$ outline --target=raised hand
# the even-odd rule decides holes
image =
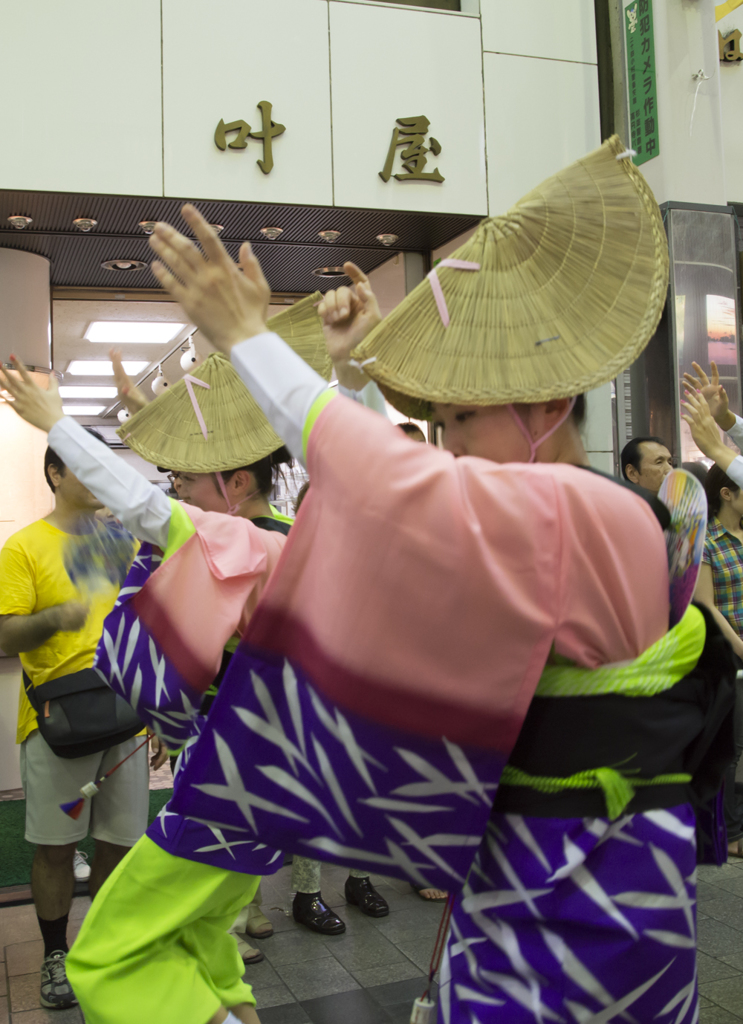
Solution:
[[[681,404],[685,412],[681,412],[681,418],[689,425],[693,439],[701,451],[709,458],[713,460],[725,471],[736,456],[731,449],[727,448],[720,437],[719,429],[711,413],[708,403],[702,395],[686,390],[685,399]]]
[[[354,263],[346,262],[343,269],[352,282],[352,287],[344,286],[326,293],[318,306],[318,312],[322,320],[327,346],[341,385],[358,389],[369,381],[360,368],[350,366],[351,354],[356,347],[382,319],[377,300],[372,290],[367,276]]]
[[[145,407],[148,403],[146,396],[134,383],[124,369],[120,351],[112,348],[109,352],[114,373],[114,380],[117,387],[119,401],[129,413],[133,414]]]
[[[711,380],[697,362],[691,362],[697,376],[685,372],[683,378],[686,386],[701,393],[708,403],[712,415],[718,424],[726,431],[735,425],[735,416],[730,412],[727,393],[719,382],[719,372],[716,364],[713,360],[710,365]]]
[[[57,379],[53,374],[49,376],[48,390],[44,390],[35,383],[24,366],[15,356],[11,355],[10,360],[19,377],[4,370],[0,370],[0,386],[9,393],[14,400],[9,404],[19,416],[32,425],[48,433],[54,424],[63,418],[62,400],[59,394]]]
[[[214,347],[228,355],[232,347],[239,342],[267,330],[266,321],[270,289],[257,260],[253,255],[249,243],[243,243],[239,256],[239,266],[232,260],[212,227],[190,203],[182,208],[182,216],[193,230],[202,246],[202,251],[191,241],[168,224],[158,223],[149,243],[160,259],[152,264],[152,271],[163,286],[181,306]]]

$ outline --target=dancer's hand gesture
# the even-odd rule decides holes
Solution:
[[[48,389],[44,390],[36,384],[25,367],[15,356],[11,355],[10,360],[18,376],[12,375],[5,370],[0,370],[0,386],[9,393],[14,400],[9,404],[19,416],[32,425],[48,433],[54,424],[64,417],[61,398],[59,394],[57,378],[52,373],[48,379]]]
[[[340,383],[357,391],[369,381],[362,369],[350,365],[351,353],[382,319],[377,300],[372,290],[367,276],[353,262],[345,262],[343,269],[352,282],[352,287],[344,286],[326,293],[318,306],[318,312],[322,320],[327,346]]]
[[[212,227],[192,204],[185,204],[181,215],[194,232],[204,251],[168,224],[158,223],[149,243],[160,259],[152,264],[153,273],[215,348],[228,355],[235,344],[267,330],[265,323],[270,295],[270,288],[248,242],[242,244],[239,255],[239,266],[231,258]]]
[[[124,369],[120,351],[112,348],[109,352],[114,373],[114,379],[118,392],[119,401],[130,414],[138,412],[148,404],[146,396],[134,383]]]
[[[697,376],[684,372],[683,378],[686,386],[701,393],[706,400],[712,415],[717,423],[723,430],[727,430],[736,424],[735,416],[730,412],[727,393],[724,388],[720,385],[718,368],[715,362],[711,360],[711,380],[697,362],[691,362]]]
[[[685,411],[681,413],[681,417],[690,427],[693,439],[699,448],[707,457],[713,459],[725,472],[735,457],[735,453],[724,444],[720,436],[718,427],[711,413],[708,403],[702,395],[686,390],[685,399],[681,404]]]

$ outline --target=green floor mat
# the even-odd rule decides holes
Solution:
[[[0,887],[12,886],[30,883],[31,868],[35,847],[24,840],[25,822],[25,800],[0,801]],[[150,790],[149,797],[149,823],[153,820],[172,795],[172,789]],[[78,849],[87,854],[92,861],[94,842],[89,835],[78,844]]]

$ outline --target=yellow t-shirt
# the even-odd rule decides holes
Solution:
[[[38,648],[21,654],[21,663],[35,687],[51,680],[92,666],[97,645],[102,633],[104,620],[112,609],[119,590],[119,583],[97,576],[94,590],[87,589],[85,594],[72,582],[64,564],[82,556],[74,548],[80,545],[81,537],[63,532],[42,519],[12,535],[0,551],[0,615],[29,615],[70,600],[84,601],[90,604],[90,611],[82,630],[58,632]],[[17,743],[21,743],[36,727],[36,715],[21,685],[18,716]]]

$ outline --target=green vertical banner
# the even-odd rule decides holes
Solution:
[[[638,166],[659,155],[659,137],[652,0],[635,0],[625,8],[625,20],[630,129],[630,146],[637,152],[633,162]]]

